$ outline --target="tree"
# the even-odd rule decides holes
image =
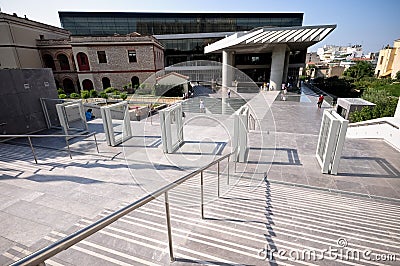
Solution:
[[[98,96],[98,92],[95,90],[90,90],[89,93],[90,93],[90,97],[92,98],[96,98]]]
[[[99,94],[100,97],[106,99],[108,99],[108,95],[105,91],[101,91]]]
[[[357,81],[364,77],[372,77],[374,74],[373,68],[371,64],[371,63],[363,61],[359,61],[361,62],[357,62],[356,65],[354,65],[350,67],[344,72],[344,76],[355,78]]]
[[[81,93],[81,98],[84,99],[88,99],[90,96],[90,92],[87,90],[82,90]]]
[[[120,97],[122,100],[126,100],[127,98],[127,93],[123,92],[125,93],[121,93],[120,96]]]
[[[353,112],[350,116],[350,122],[358,122],[377,118],[384,117],[392,117],[395,112],[398,100],[398,97],[391,96],[389,91],[383,89],[375,88],[368,88],[363,92],[362,98],[366,100],[376,104],[376,106],[372,107],[364,107],[359,111]]]
[[[400,81],[400,72],[399,70],[396,74],[396,80],[399,81]]]
[[[80,94],[76,93],[72,93],[68,96],[72,99],[79,99],[80,98]]]
[[[65,94],[65,92],[62,88],[58,88],[57,90],[58,94]]]

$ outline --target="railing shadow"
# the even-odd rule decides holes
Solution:
[[[285,148],[265,148],[251,147],[249,148],[249,152],[253,150],[260,151],[272,151],[277,152],[282,151],[287,153],[287,157],[288,161],[284,161],[282,162],[274,160],[274,161],[269,162],[255,161],[250,161],[252,160],[247,161],[247,164],[266,164],[285,165],[302,165],[300,161],[297,149]],[[276,158],[276,156],[273,157]]]
[[[400,178],[400,171],[398,170],[389,162],[386,159],[378,157],[358,157],[346,156],[342,156],[341,159],[344,160],[353,160],[357,162],[358,163],[353,165],[355,165],[359,164],[363,161],[368,162],[375,162],[381,168],[377,170],[382,170],[387,174],[371,173],[364,173],[350,172],[352,173],[344,172],[339,172],[338,175],[343,176],[355,176],[359,177],[390,178]],[[378,171],[381,172],[383,171]]]
[[[188,155],[222,155],[222,153],[227,144],[227,142],[221,142],[201,141],[184,141],[180,146],[176,152],[175,150],[175,154]],[[212,145],[215,147],[207,151],[200,150],[199,152],[195,151],[190,151],[192,145],[196,145],[196,148],[201,148],[201,144]],[[189,151],[184,149],[189,149]]]

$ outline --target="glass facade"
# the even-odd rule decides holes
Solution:
[[[134,12],[130,13],[114,12],[61,12],[60,10],[59,15],[62,27],[70,31],[74,35],[107,36],[115,34],[125,34],[137,32],[143,35],[187,34],[192,33],[231,32],[250,30],[259,27],[269,26],[273,27],[294,26],[302,26],[303,13],[160,13]]]
[[[168,66],[187,61],[202,60],[222,61],[222,54],[204,54],[204,47],[219,40],[230,33],[251,30],[258,27],[285,27],[302,26],[303,18],[303,13],[207,13],[169,13],[147,12],[65,12],[60,11],[59,15],[62,27],[70,31],[72,35],[83,36],[110,36],[116,34],[124,35],[135,32],[144,35],[155,35],[164,46],[165,66]],[[235,65],[253,65],[251,69],[246,68],[242,69],[256,81],[269,79],[269,65],[271,61],[270,55],[252,54],[254,55],[236,55]],[[300,56],[291,56],[291,61],[302,58],[303,51]],[[207,37],[195,36],[206,32]]]

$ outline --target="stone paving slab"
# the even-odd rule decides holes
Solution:
[[[0,217],[2,221],[0,233],[0,249],[7,250],[6,245],[20,244],[37,249],[49,243],[50,239],[43,242],[44,237],[56,237],[50,233],[56,229],[60,232],[70,232],[73,224],[83,219],[93,221],[106,209],[118,209],[122,204],[131,202],[210,162],[219,156],[215,154],[195,154],[212,149],[209,143],[226,143],[221,154],[225,154],[231,151],[230,139],[233,131],[233,117],[229,115],[203,114],[186,113],[184,139],[200,145],[195,147],[183,146],[179,153],[168,155],[163,154],[161,145],[158,140],[161,136],[158,116],[131,123],[134,137],[122,145],[115,147],[106,146],[104,133],[101,132],[101,120],[96,119],[88,123],[91,130],[98,130],[99,155],[96,151],[92,141],[81,143],[77,141],[72,143],[73,157],[72,161],[64,152],[38,148],[39,164],[35,165],[32,161],[29,146],[0,146],[2,154],[8,154],[3,164],[1,159],[0,198]],[[280,183],[290,185],[310,187],[314,190],[329,189],[397,199],[400,199],[399,153],[381,140],[346,140],[338,176],[321,174],[315,155],[318,134],[323,110],[316,107],[317,98],[311,94],[307,95],[310,102],[276,101],[279,92],[261,92],[249,101],[250,109],[256,120],[256,128],[249,133],[250,152],[248,165],[237,163],[235,172],[233,162],[230,166],[232,182],[244,179],[249,187],[258,185],[266,175],[271,184]],[[220,165],[226,177],[227,170],[226,161]],[[183,248],[193,240],[187,241],[183,238],[180,243]],[[40,209],[42,213],[30,215],[32,209]],[[288,235],[280,239],[286,241],[295,241]],[[238,218],[245,209],[236,208]],[[42,222],[45,214],[49,215],[49,222]],[[89,265],[103,260],[88,260]],[[60,143],[58,148],[65,149],[65,144]],[[234,255],[230,254],[226,257],[232,260]],[[215,176],[210,184],[215,186]],[[208,143],[201,148],[201,142]],[[245,195],[239,191],[238,197]],[[243,257],[243,261],[253,261]],[[114,259],[119,256],[109,255]],[[63,220],[66,214],[69,219]],[[76,257],[81,258],[79,251]],[[189,261],[181,261],[182,265]],[[71,260],[65,260],[68,265]],[[47,145],[42,141],[41,146]],[[131,245],[132,250],[137,246]],[[168,261],[164,256],[163,262]]]

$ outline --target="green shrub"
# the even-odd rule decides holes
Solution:
[[[90,95],[91,98],[95,98],[98,97],[98,92],[95,90],[91,90],[89,91]]]
[[[354,65],[348,68],[343,74],[345,76],[351,77],[357,79],[355,80],[359,80],[364,77],[372,77],[374,73],[374,70],[372,64],[368,62],[362,61],[358,62]]]
[[[105,91],[101,91],[99,94],[100,97],[106,99],[108,99],[108,95]]]
[[[363,107],[360,111],[356,111],[350,114],[350,122],[358,122],[373,119],[384,117],[391,117],[394,115],[397,105],[398,97],[392,96],[390,91],[378,88],[368,88],[363,92],[362,98],[377,105],[373,107]]]
[[[106,93],[114,93],[112,92],[116,91],[116,89],[112,87],[108,87],[110,88],[107,88],[103,91]]]
[[[120,93],[118,90],[115,90],[113,93],[113,95],[117,96],[121,94]]]
[[[67,97],[67,95],[62,93],[58,95],[58,98],[61,99],[66,99]]]
[[[61,94],[65,94],[65,92],[62,88],[58,88],[57,91],[59,95]]]
[[[121,92],[120,97],[122,100],[126,100],[128,96],[127,93],[122,93]]]
[[[80,97],[81,96],[77,93],[72,93],[68,96],[72,99],[79,99]]]
[[[87,90],[82,90],[81,93],[81,98],[84,99],[88,99],[90,96],[90,92]]]

